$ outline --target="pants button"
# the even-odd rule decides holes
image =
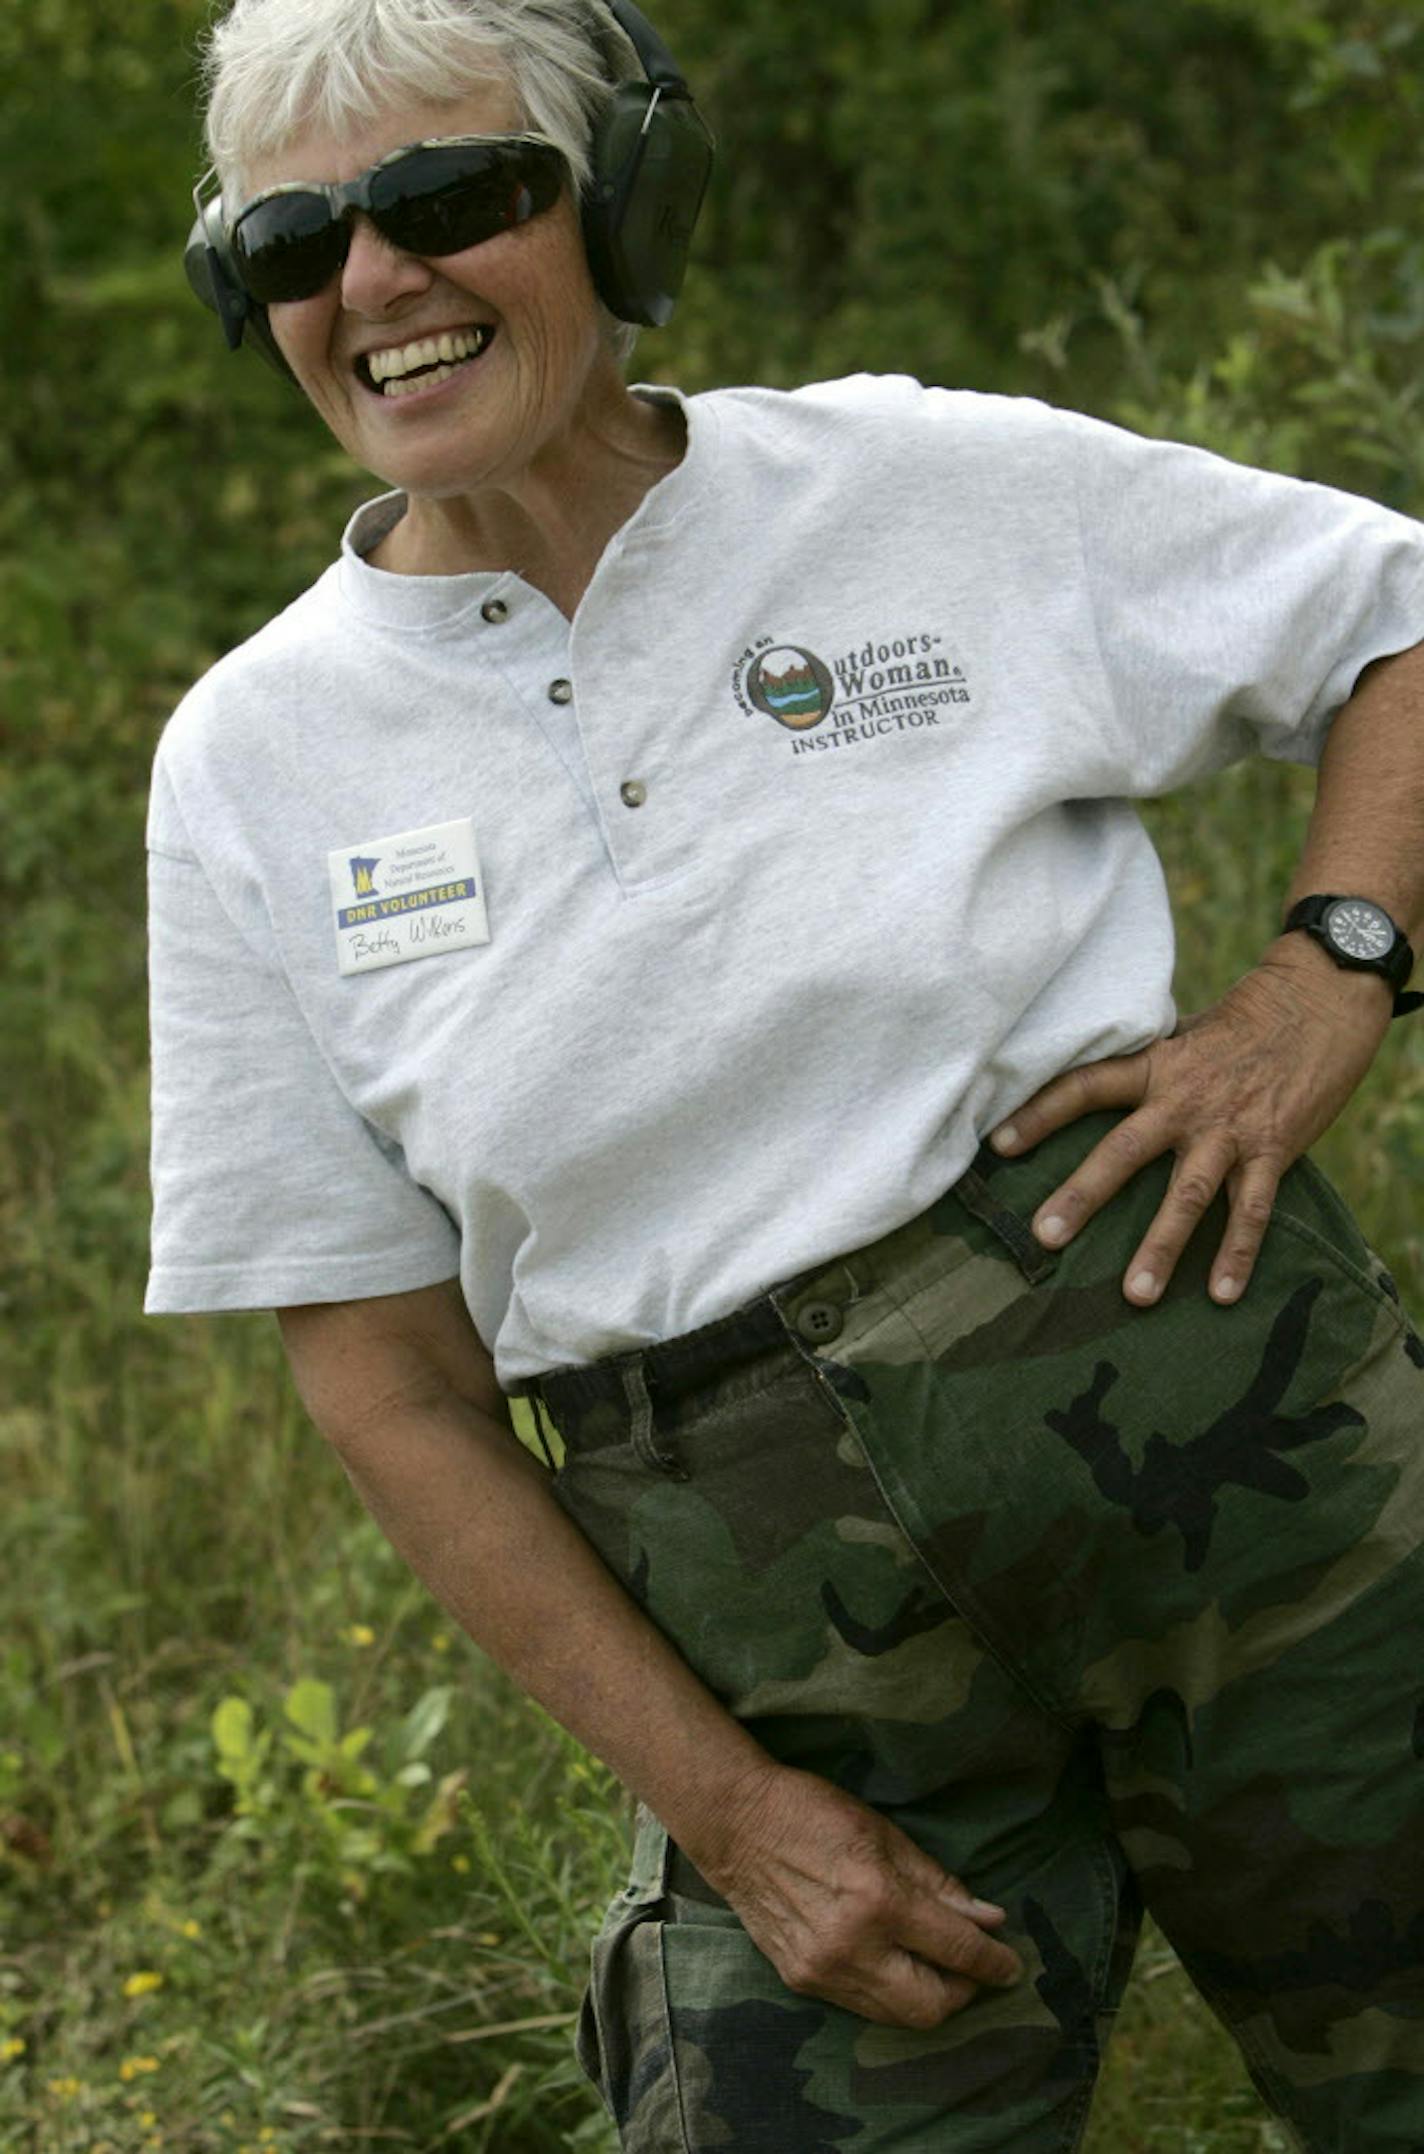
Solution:
[[[814,1300],[804,1305],[796,1318],[796,1327],[801,1337],[810,1343],[825,1343],[837,1337],[843,1328],[843,1315],[835,1304]]]

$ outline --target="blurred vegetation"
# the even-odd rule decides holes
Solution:
[[[0,0],[0,833],[6,937],[0,1053],[0,1447],[8,1498],[0,1528],[0,2148],[26,2154],[332,2147],[607,2148],[568,2051],[587,1926],[622,1864],[622,1815],[607,1778],[510,1693],[403,1574],[287,1394],[271,1329],[258,1319],[145,1326],[139,1319],[146,1228],[141,824],[148,763],[161,722],[190,679],[313,578],[369,481],[343,460],[295,395],[248,355],[233,359],[189,298],[179,262],[197,168],[193,0]],[[682,309],[635,370],[694,389],[744,378],[785,383],[867,367],[1050,399],[1366,492],[1415,514],[1424,506],[1423,16],[1391,0],[871,0],[666,0],[656,14],[718,130],[723,155]],[[1253,765],[1151,812],[1179,907],[1183,1001],[1207,1000],[1270,936],[1310,790],[1302,773]],[[1146,1950],[1093,2127],[1098,2154],[1245,2154],[1277,2146],[1223,2041],[1155,1941]],[[1363,1092],[1321,1150],[1416,1307],[1424,1306],[1424,1073],[1417,1025],[1397,1027]]]

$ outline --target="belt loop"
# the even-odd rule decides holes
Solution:
[[[619,1366],[630,1418],[629,1440],[635,1454],[643,1464],[676,1480],[686,1480],[688,1476],[678,1457],[661,1446],[654,1431],[653,1408],[646,1378],[644,1354],[640,1352],[627,1357]]]
[[[947,1193],[958,1200],[965,1209],[991,1231],[1005,1247],[1028,1282],[1037,1285],[1053,1273],[1058,1261],[1057,1255],[1038,1242],[1027,1220],[997,1198],[988,1177],[975,1166],[970,1166]]]
[[[647,1458],[652,1451],[652,1405],[645,1378],[642,1355],[630,1356],[621,1366],[621,1374],[630,1417],[630,1442],[640,1457]]]

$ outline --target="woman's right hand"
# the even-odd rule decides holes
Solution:
[[[980,1986],[1008,1987],[1023,1971],[1015,1953],[989,1933],[1006,1919],[1003,1909],[979,1900],[889,1820],[821,1777],[772,1764],[738,1790],[740,1799],[719,1821],[715,1859],[690,1846],[685,1851],[740,1917],[749,1935],[793,1992],[836,2004],[873,2022],[926,2032],[966,2005]]]

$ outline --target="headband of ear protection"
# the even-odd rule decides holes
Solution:
[[[583,234],[595,291],[616,319],[659,327],[669,319],[682,284],[692,236],[714,159],[712,138],[668,49],[632,0],[598,0],[634,45],[646,79],[618,83],[596,126],[591,145],[591,177],[582,202]],[[270,328],[266,308],[251,299],[240,281],[228,239],[220,196],[202,200],[194,193],[198,214],[184,251],[185,272],[196,297],[219,316],[229,350],[247,341],[284,375],[291,375]]]

